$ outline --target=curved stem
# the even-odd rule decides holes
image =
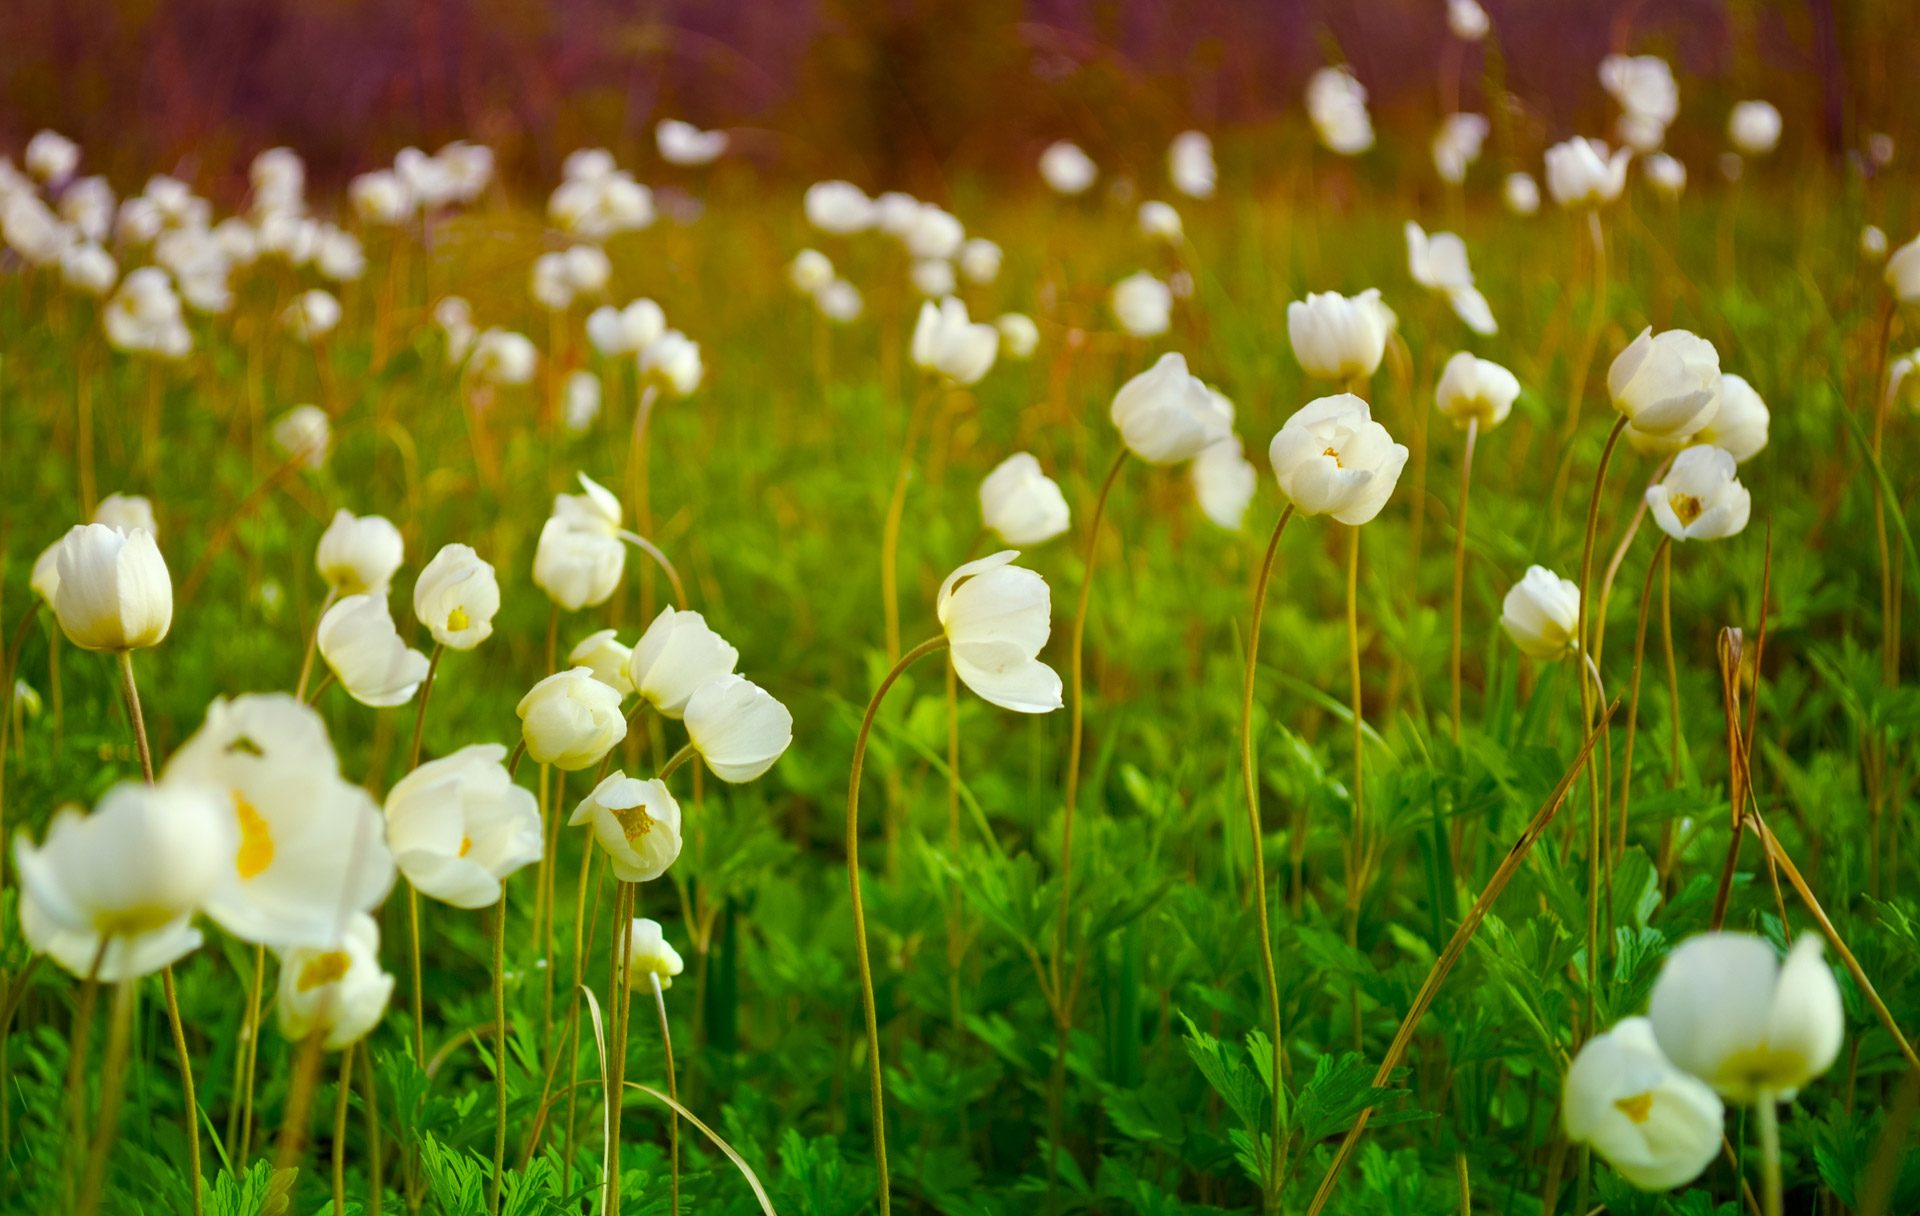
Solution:
[[[1597,603],[1599,617],[1605,620],[1616,574],[1640,527],[1644,521],[1648,507],[1643,493],[1637,501],[1627,529],[1610,557],[1602,579]],[[1671,465],[1671,456],[1658,465],[1649,479],[1649,488],[1660,483]],[[1604,635],[1598,639],[1594,654],[1597,663],[1603,655]]]
[[[330,585],[314,620],[314,627],[310,633],[295,691],[296,699],[305,700],[307,686],[313,667],[320,624],[337,598],[338,590],[336,586]]]
[[[176,1056],[178,1060],[188,1132],[188,1169],[193,1216],[200,1216],[203,1204],[199,1116],[195,1083],[180,1013],[172,967],[162,968],[163,994]]]
[[[885,695],[906,669],[919,659],[948,645],[944,634],[927,640],[903,655],[881,681],[869,702],[856,737],[849,784],[846,831],[847,865],[867,1042],[879,1210],[880,1216],[890,1215],[889,1175],[886,1155],[884,1113],[884,1086],[877,1015],[860,883],[858,807],[862,771],[871,728]]]
[[[526,753],[526,742],[524,737],[516,743],[507,763],[507,770],[511,781],[517,771],[517,766]]]
[[[1451,640],[1451,689],[1452,739],[1457,744],[1459,740],[1462,715],[1462,635],[1464,580],[1467,544],[1467,524],[1472,462],[1479,423],[1476,416],[1469,419],[1464,442],[1460,478],[1460,490],[1456,521]]]
[[[240,1112],[239,1153],[235,1161],[249,1162],[253,1124],[253,1103],[262,1007],[262,996],[264,983],[265,945],[256,944],[248,1000],[248,1016],[245,1025],[246,1040],[243,1071],[243,1094]],[[233,1142],[230,1134],[229,1145]]]
[[[663,782],[679,768],[699,753],[695,745],[690,741],[673,754],[662,768],[657,779]]]
[[[437,642],[430,656],[429,669],[419,691],[419,700],[408,762],[409,771],[419,766],[427,708],[437,673],[438,665],[445,651],[445,645]]]
[[[1586,947],[1586,1032],[1590,1037],[1594,1028],[1594,990],[1597,974],[1598,914],[1600,887],[1601,824],[1604,811],[1596,767],[1588,769],[1590,803],[1588,875],[1589,881]],[[1579,584],[1579,608],[1576,637],[1583,655],[1591,655],[1592,643],[1588,635],[1590,588],[1599,507],[1607,467],[1628,422],[1625,414],[1618,416],[1605,443],[1596,472],[1587,514]],[[1595,703],[1594,691],[1584,679],[1580,681],[1583,730],[1593,728]],[[1593,630],[1597,634],[1604,630],[1604,620],[1594,620]]]
[[[883,526],[881,562],[884,625],[887,657],[892,661],[900,655],[900,626],[897,596],[897,552],[907,490],[912,471],[913,460],[932,388],[930,381],[916,395],[908,420],[897,472]]]
[[[317,706],[321,697],[336,681],[334,674],[330,670],[316,688],[310,697],[306,698],[306,703],[310,706]]]
[[[1253,887],[1264,980],[1267,991],[1272,1053],[1272,1074],[1277,1091],[1282,1073],[1283,1055],[1280,1006],[1268,914],[1260,810],[1260,786],[1256,770],[1253,725],[1257,661],[1264,607],[1279,542],[1295,511],[1290,502],[1275,525],[1255,584],[1249,627],[1241,722],[1241,764],[1251,842]],[[1272,1102],[1272,1156],[1267,1175],[1266,1202],[1268,1210],[1274,1212],[1282,1157],[1282,1114],[1279,1101]]]
[[[1364,749],[1363,693],[1358,632],[1357,601],[1361,525],[1347,525],[1349,535],[1346,593],[1346,616],[1351,697],[1353,762],[1351,839],[1347,883],[1346,936],[1349,947],[1356,947],[1359,913],[1368,867],[1363,795]],[[1357,985],[1351,992],[1351,1018],[1355,1051],[1362,1050],[1362,1028]]]
[[[678,1104],[677,1083],[669,1021],[659,974],[651,971],[649,976],[656,1002],[662,1037],[663,1058],[665,1066],[669,1096]],[[679,1178],[679,1155],[678,1114],[676,1110],[669,1113],[670,1166],[670,1205],[669,1216],[678,1216],[680,1187]]]
[[[1620,797],[1618,856],[1624,856],[1628,834],[1634,744],[1636,736],[1642,666],[1654,577],[1671,544],[1671,538],[1664,534],[1650,559],[1642,596],[1638,619],[1625,732]]]
[[[622,530],[619,534],[622,539],[640,549],[665,573],[674,592],[676,607],[680,610],[686,610],[688,600],[684,585],[675,567],[662,551],[648,539],[632,531]]]
[[[507,897],[503,882],[501,896],[494,909],[492,941],[493,953],[494,1063],[497,1100],[496,1105],[496,1131],[493,1162],[493,1171],[489,1199],[489,1213],[499,1212],[504,1169],[507,1128],[507,1059],[506,1050],[507,1028],[504,993],[504,952]]]

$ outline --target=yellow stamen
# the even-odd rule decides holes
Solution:
[[[1340,454],[1333,446],[1328,446],[1322,454],[1333,459],[1337,467],[1344,467],[1340,459]]]
[[[1653,1093],[1649,1091],[1637,1095],[1617,1100],[1614,1104],[1617,1108],[1627,1115],[1630,1120],[1636,1124],[1644,1123],[1649,1118],[1653,1101]]]
[[[620,825],[628,842],[633,843],[649,834],[655,822],[648,814],[644,805],[637,805],[630,808],[611,809],[611,813]]]
[[[470,837],[464,836],[457,856],[465,857],[473,847],[473,843]]]
[[[470,622],[469,617],[462,608],[456,607],[449,613],[447,627],[450,632],[462,632],[469,628]]]
[[[320,986],[336,982],[344,976],[350,968],[351,959],[344,951],[333,951],[316,956],[304,965],[296,981],[297,990],[304,993]]]
[[[1684,494],[1672,494],[1669,499],[1671,507],[1683,526],[1689,525],[1699,518],[1704,510],[1704,505],[1699,498]]]
[[[241,839],[236,861],[237,872],[242,879],[251,879],[265,870],[273,861],[275,848],[268,823],[236,789],[231,792],[238,820]]]

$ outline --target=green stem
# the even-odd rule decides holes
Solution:
[[[495,1031],[496,1131],[493,1162],[493,1173],[489,1198],[489,1212],[497,1216],[500,1206],[506,1149],[508,1084],[507,1073],[507,1024],[504,993],[504,962],[507,897],[503,882],[501,898],[495,906],[493,920],[493,968],[492,985]]]
[[[1600,891],[1601,824],[1604,811],[1596,766],[1587,769],[1590,800],[1588,875],[1589,880],[1586,955],[1585,1029],[1588,1038],[1594,1033],[1595,993],[1598,965],[1598,914]],[[1583,656],[1592,654],[1592,641],[1588,635],[1590,588],[1599,507],[1607,467],[1629,420],[1621,413],[1609,433],[1596,471],[1586,521],[1579,581],[1579,605],[1576,637]],[[1593,729],[1595,704],[1594,689],[1585,678],[1579,679],[1583,729]],[[1604,621],[1594,621],[1595,634],[1604,629]]]
[[[650,972],[649,976],[656,1001],[662,1037],[662,1046],[669,1096],[677,1105],[678,1101],[676,1073],[669,1023],[662,986],[657,972]],[[677,1108],[669,1111],[670,1167],[670,1216],[678,1216],[680,1199],[678,1113]]]
[[[846,830],[847,865],[867,1042],[879,1215],[890,1216],[889,1174],[886,1153],[884,1113],[884,1085],[876,1007],[860,881],[859,858],[859,794],[866,750],[874,719],[885,696],[900,676],[917,660],[948,645],[944,633],[921,643],[903,655],[883,678],[869,702],[856,737],[849,783]]]
[[[1462,717],[1462,637],[1464,582],[1467,545],[1467,523],[1472,464],[1479,423],[1478,416],[1469,417],[1462,457],[1459,502],[1456,519],[1450,665],[1451,681],[1451,728],[1453,741],[1458,744]]]
[[[335,601],[338,593],[338,588],[330,585],[314,620],[314,627],[310,634],[295,692],[296,699],[305,700],[307,686],[313,667],[320,624]]]
[[[1756,1111],[1761,1150],[1763,1209],[1765,1216],[1782,1216],[1782,1182],[1780,1145],[1776,1096],[1770,1090],[1762,1089],[1756,1097]]]
[[[116,984],[110,1024],[108,1045],[102,1072],[103,1093],[97,1118],[94,1141],[84,1182],[74,1210],[77,1216],[92,1216],[99,1204],[104,1187],[106,1167],[117,1132],[121,1105],[124,1092],[133,1013],[134,982],[122,979]]]

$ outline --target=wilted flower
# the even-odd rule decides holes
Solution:
[[[1737,479],[1735,458],[1724,449],[1703,444],[1684,449],[1677,455],[1661,483],[1647,487],[1645,499],[1659,527],[1675,540],[1725,538],[1744,529],[1750,514],[1750,493]]]
[[[1238,531],[1243,524],[1245,512],[1257,488],[1257,469],[1245,459],[1243,445],[1236,435],[1208,445],[1193,461],[1190,475],[1202,512],[1215,524],[1230,531]]]
[[[313,289],[299,295],[281,314],[281,322],[301,341],[310,342],[323,338],[333,330],[341,318],[341,306],[335,297],[323,290]]]
[[[1011,565],[1019,552],[1010,550],[962,564],[945,579],[937,596],[937,614],[948,641],[954,672],[972,691],[993,704],[1021,713],[1045,713],[1062,706],[1062,681],[1056,672],[1037,658],[1051,631],[1050,591],[1038,573]]]
[[[1135,455],[1152,464],[1170,464],[1191,459],[1211,445],[1231,435],[1232,416],[1229,407],[1201,381],[1189,373],[1184,356],[1170,351],[1149,368],[1127,381],[1116,393],[1109,415],[1121,432],[1123,442]]]
[[[1446,182],[1457,184],[1464,181],[1469,166],[1479,158],[1484,141],[1491,128],[1486,116],[1473,113],[1455,113],[1446,116],[1432,141],[1431,152],[1437,173]]]
[[[1366,105],[1367,91],[1344,66],[1327,66],[1316,70],[1309,79],[1305,97],[1309,117],[1321,141],[1329,150],[1344,156],[1358,155],[1372,146],[1374,135]]]
[[[1028,546],[1042,543],[1065,532],[1070,522],[1068,505],[1058,485],[1043,472],[1037,458],[1023,451],[1009,457],[998,465],[981,483],[979,494],[983,524],[1007,545]]]
[[[738,651],[711,629],[698,612],[677,610],[670,606],[663,608],[633,648],[628,672],[630,685],[664,717],[681,718],[693,694],[704,683],[731,674],[738,661]]]
[[[726,132],[718,130],[704,130],[680,120],[666,119],[656,125],[656,143],[662,158],[673,164],[688,166],[708,164],[719,158],[727,150],[728,138]]]
[[[419,575],[414,592],[414,608],[417,619],[430,630],[437,643],[458,650],[471,650],[492,633],[492,619],[501,604],[494,568],[464,544],[448,544],[440,550]]]
[[[715,775],[727,783],[744,783],[761,777],[792,743],[792,715],[781,703],[751,681],[729,673],[701,684],[686,703],[684,717],[691,743]]]
[[[344,595],[375,593],[382,595],[404,558],[404,543],[400,530],[381,516],[356,517],[342,508],[321,537],[316,554],[316,567],[331,588]]]
[[[1529,567],[1523,579],[1509,590],[1503,602],[1502,625],[1523,653],[1542,660],[1557,660],[1576,652],[1580,594],[1578,586],[1570,580],[1559,577],[1547,568],[1535,565]]]
[[[1742,153],[1752,156],[1760,156],[1771,152],[1777,146],[1782,130],[1782,116],[1776,107],[1764,100],[1750,100],[1737,103],[1730,113],[1728,131],[1730,141]]]
[[[1037,325],[1027,316],[1017,313],[1006,313],[997,318],[994,323],[1000,334],[1002,347],[1010,358],[1022,360],[1031,356],[1037,346],[1040,334]]]
[[[1520,385],[1516,377],[1504,367],[1462,351],[1453,355],[1446,364],[1436,390],[1436,405],[1440,412],[1464,430],[1470,420],[1477,420],[1480,430],[1489,430],[1507,418],[1520,391]]]
[[[1515,171],[1508,174],[1503,183],[1503,198],[1508,209],[1517,215],[1530,216],[1537,213],[1540,203],[1540,195],[1537,181],[1528,173]]]
[[[1390,497],[1409,454],[1407,447],[1394,442],[1384,427],[1372,420],[1366,401],[1346,393],[1315,399],[1291,416],[1271,441],[1269,456],[1279,484],[1299,512],[1307,515],[1328,514],[1344,524],[1361,525],[1376,517]]]
[[[609,866],[616,879],[623,882],[647,882],[661,877],[681,852],[681,810],[661,780],[642,781],[617,772],[602,780],[571,814],[569,826],[591,824],[594,838],[607,853]]]
[[[635,691],[628,671],[632,653],[631,649],[619,643],[616,629],[606,629],[592,634],[575,646],[568,656],[569,663],[575,667],[584,667],[591,670],[595,679],[612,688],[623,696]]]
[[[863,191],[851,183],[837,180],[817,183],[807,189],[804,201],[804,210],[809,223],[822,231],[838,235],[852,234],[872,227],[874,220],[874,204]]]
[[[57,585],[52,605],[63,632],[76,646],[93,651],[123,651],[155,645],[166,637],[172,619],[172,590],[169,572],[151,534],[141,527],[127,533],[98,523],[74,526],[59,543],[56,559]]]
[[[1589,1144],[1631,1184],[1646,1190],[1665,1190],[1691,1183],[1720,1153],[1725,1109],[1710,1087],[1674,1067],[1661,1052],[1649,1019],[1638,1017],[1625,1019],[1583,1045],[1566,1075],[1561,1109],[1569,1138]]]
[[[964,303],[957,298],[949,296],[937,305],[932,301],[923,302],[912,337],[910,353],[913,363],[924,370],[941,374],[959,385],[970,385],[978,382],[992,366],[998,349],[999,333],[993,324],[971,322]]]
[[[681,957],[665,940],[662,928],[658,922],[647,918],[634,918],[631,924],[628,951],[628,984],[635,989],[650,989],[656,978],[661,989],[671,987],[672,977],[682,973],[684,966]]]
[[[20,926],[28,944],[77,976],[118,983],[157,971],[199,946],[202,935],[190,925],[192,914],[218,881],[223,857],[235,847],[232,829],[215,790],[180,782],[156,787],[128,782],[111,787],[90,815],[70,806],[56,812],[37,848],[23,831],[14,840],[15,863],[20,883]]]
[[[1176,190],[1192,198],[1204,199],[1213,197],[1216,186],[1217,173],[1210,139],[1203,132],[1192,130],[1177,135],[1169,146],[1168,159],[1169,178]]]
[[[1771,413],[1758,394],[1744,378],[1729,373],[1722,375],[1719,404],[1709,423],[1692,436],[1692,442],[1711,445],[1728,451],[1737,463],[1745,463],[1767,445]]]
[[[457,907],[478,908],[499,902],[504,880],[519,869],[542,859],[543,846],[539,808],[533,793],[515,784],[504,763],[508,749],[497,743],[469,745],[445,757],[422,764],[394,785],[386,800],[387,839],[400,872],[423,894]]]
[[[1824,941],[1816,934],[1801,934],[1782,964],[1766,940],[1744,933],[1717,932],[1698,935],[1680,944],[1668,955],[1652,991],[1649,1016],[1659,1047],[1676,1066],[1708,1083],[1727,1100],[1748,1103],[1763,1097],[1786,1102],[1835,1062],[1844,1036],[1844,1011],[1838,986],[1822,955]]]
[[[1684,330],[1670,330],[1655,336],[1649,326],[1610,364],[1607,381],[1615,409],[1626,416],[1636,430],[1655,439],[1674,438],[1696,432],[1711,421],[1719,399],[1721,379],[1717,352],[1710,342]]]
[[[1043,152],[1039,160],[1039,172],[1049,188],[1062,195],[1078,195],[1087,190],[1098,177],[1098,168],[1091,159],[1077,144],[1063,140],[1049,145]]]
[[[1122,280],[1112,289],[1110,306],[1116,319],[1128,334],[1137,338],[1149,338],[1168,332],[1171,319],[1172,295],[1167,284],[1145,271],[1140,271]]]
[[[1548,148],[1545,160],[1548,191],[1561,207],[1594,207],[1616,200],[1624,187],[1626,171],[1633,152],[1624,147],[1610,154],[1604,142],[1576,137]]]
[[[1386,343],[1395,323],[1393,314],[1381,301],[1378,289],[1369,289],[1356,297],[1345,297],[1336,292],[1310,293],[1304,301],[1290,302],[1287,311],[1289,338],[1297,359],[1308,375],[1340,382],[1373,375],[1384,355]]]
[[[319,653],[347,693],[356,701],[372,707],[393,707],[410,701],[428,673],[429,662],[425,655],[407,647],[398,634],[385,599],[383,586],[378,594],[352,594],[340,600],[322,618],[315,637]]]
[[[325,1049],[340,1050],[364,1037],[378,1024],[389,1002],[396,980],[379,965],[379,927],[373,917],[359,912],[348,921],[338,940],[327,946],[299,946],[282,954],[276,1006],[282,1034],[297,1041],[322,1032]]]

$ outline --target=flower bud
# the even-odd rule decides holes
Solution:
[[[564,771],[578,771],[598,763],[627,734],[627,724],[620,709],[621,693],[596,679],[591,668],[578,667],[543,678],[521,700],[515,710],[522,721],[527,754],[537,763],[554,765]]]
[[[628,671],[632,650],[618,642],[616,629],[607,629],[592,634],[573,648],[569,655],[569,663],[576,667],[586,667],[592,671],[594,678],[614,689],[623,697],[635,691]]]
[[[1770,153],[1778,144],[1782,130],[1782,118],[1778,109],[1768,102],[1760,100],[1750,100],[1737,103],[1729,114],[1728,138],[1740,152],[1750,156],[1760,156]]]
[[[874,221],[874,204],[865,193],[851,183],[837,180],[817,183],[809,187],[804,198],[804,209],[808,222],[821,231],[837,235],[846,235],[862,231],[872,226]]]
[[[961,274],[971,282],[978,284],[989,284],[998,276],[1003,258],[1003,251],[997,243],[983,238],[973,238],[964,242],[959,249],[957,261]]]
[[[681,718],[694,692],[705,682],[733,673],[739,652],[710,628],[698,612],[676,610],[670,606],[662,609],[632,650],[628,679],[635,690],[666,718]]]
[[[306,468],[316,470],[322,467],[327,457],[330,443],[330,420],[328,414],[317,406],[309,404],[296,407],[275,422],[271,434],[274,444],[293,461]]]
[[[681,956],[665,941],[661,924],[649,918],[636,918],[631,922],[628,965],[628,983],[634,990],[650,990],[656,977],[661,990],[671,987],[672,977],[681,974],[684,968]]]
[[[677,330],[668,329],[639,352],[638,365],[641,374],[658,374],[675,395],[684,397],[696,390],[704,378],[704,369],[699,346]]]
[[[1216,187],[1217,173],[1210,139],[1201,131],[1189,130],[1175,137],[1169,146],[1168,157],[1169,178],[1176,190],[1189,197],[1200,199],[1212,198]]]
[[[1001,315],[994,323],[1000,334],[1002,348],[1011,359],[1024,360],[1032,355],[1037,346],[1040,334],[1037,325],[1027,316],[1017,313],[1007,313]]]
[[[1530,566],[1524,578],[1510,589],[1503,602],[1502,625],[1522,652],[1537,659],[1558,660],[1576,651],[1580,592],[1576,584],[1538,565]]]
[[[1386,343],[1395,323],[1392,312],[1381,302],[1378,289],[1370,289],[1350,299],[1334,292],[1311,294],[1303,301],[1290,302],[1287,311],[1289,338],[1297,359],[1309,376],[1343,382],[1373,375],[1384,355]]]
[[[501,604],[494,569],[465,544],[450,544],[442,548],[421,572],[414,589],[414,608],[417,619],[430,630],[437,643],[459,650],[471,650],[492,633],[492,619]]]
[[[1516,377],[1504,367],[1462,351],[1453,355],[1446,364],[1436,391],[1436,408],[1463,430],[1470,420],[1477,420],[1481,431],[1489,430],[1506,419],[1520,391],[1520,385]]]
[[[812,249],[803,249],[788,265],[788,279],[796,290],[809,295],[816,293],[834,278],[834,269],[830,260],[824,254]]]
[[[1163,334],[1170,328],[1172,295],[1169,286],[1146,271],[1140,271],[1122,280],[1113,288],[1110,299],[1111,310],[1122,328],[1132,337],[1147,338]]]
[[[1059,194],[1071,196],[1084,193],[1098,177],[1098,169],[1090,157],[1077,145],[1069,141],[1062,140],[1049,145],[1043,152],[1039,160],[1039,172],[1049,188]]]
[[[1687,181],[1687,173],[1684,165],[1669,154],[1659,152],[1645,160],[1644,171],[1648,182],[1658,193],[1671,200],[1677,200],[1683,192]]]
[[[60,543],[57,564],[57,585],[53,606],[62,631],[77,646],[92,651],[125,651],[154,645],[164,639],[170,627],[173,606],[170,574],[151,534],[142,528],[126,533],[97,523],[73,527]]]

